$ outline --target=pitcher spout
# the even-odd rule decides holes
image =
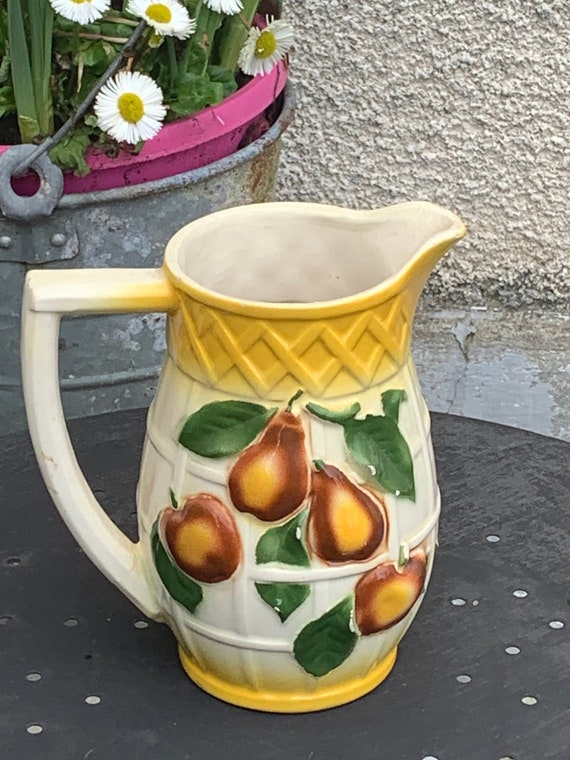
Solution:
[[[451,211],[430,202],[419,201],[406,203],[368,212],[369,220],[374,228],[380,257],[383,259],[387,277],[384,284],[386,289],[401,292],[405,290],[408,294],[410,307],[413,311],[428,278],[437,263],[453,245],[466,235],[466,229],[460,218]]]

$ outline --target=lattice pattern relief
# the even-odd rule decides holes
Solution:
[[[171,328],[171,352],[183,371],[200,381],[226,392],[281,400],[299,387],[315,396],[330,397],[359,391],[388,378],[403,362],[409,349],[411,314],[407,298],[403,293],[367,310],[324,319],[258,319],[215,309],[188,299],[181,303],[181,309],[174,315]]]

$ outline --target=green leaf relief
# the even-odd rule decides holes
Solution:
[[[275,562],[302,567],[310,567],[310,559],[304,544],[308,510],[305,509],[285,524],[268,529],[259,540],[256,549],[256,563],[261,564]]]
[[[282,622],[285,622],[290,615],[309,597],[311,589],[309,584],[263,583],[256,583],[255,586],[258,593],[263,601],[275,610]]]
[[[235,455],[251,443],[263,429],[269,420],[276,412],[278,408],[270,408],[244,401],[221,401],[207,404],[188,417],[179,436],[179,443],[196,454],[210,458],[220,458]]]
[[[154,563],[159,576],[164,586],[172,598],[178,602],[193,614],[204,596],[201,586],[184,573],[173,563],[162,544],[158,529],[159,518],[154,523],[151,533],[151,544]]]
[[[320,419],[334,423],[341,424],[352,419],[360,412],[361,408],[360,404],[356,402],[349,407],[342,410],[336,411],[330,410],[322,406],[312,402],[311,402],[306,405],[306,409],[312,414]]]
[[[364,420],[353,420],[344,425],[345,440],[351,456],[382,488],[393,494],[415,500],[415,487],[412,457],[409,448],[396,423],[388,417],[368,415]]]
[[[407,400],[407,396],[406,391],[399,389],[391,389],[382,393],[381,397],[384,414],[387,417],[391,419],[396,423],[398,423],[399,417],[399,409],[402,402]]]
[[[315,676],[323,676],[343,663],[353,651],[358,638],[354,622],[354,597],[350,594],[322,616],[306,625],[297,636],[294,643],[294,654],[295,658],[305,671]]]
[[[363,419],[355,419],[361,408],[357,402],[342,411],[333,411],[312,402],[306,405],[307,411],[321,419],[341,425],[344,430],[345,441],[351,457],[356,463],[362,467],[367,479],[379,484],[384,490],[415,501],[415,487],[412,456],[407,443],[399,430],[398,423],[400,404],[407,399],[406,391],[399,389],[390,389],[381,394],[384,415],[368,415]]]
[[[169,493],[171,504],[174,509],[177,509],[179,505],[175,495],[174,490],[170,487],[169,492]]]

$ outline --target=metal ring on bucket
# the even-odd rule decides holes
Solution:
[[[25,144],[13,146],[0,155],[0,210],[5,217],[16,220],[32,220],[39,217],[50,216],[62,196],[63,190],[63,173],[58,167],[54,165],[46,153],[42,155],[32,163],[31,169],[37,173],[40,179],[40,187],[34,196],[26,197],[18,195],[12,188],[11,181],[14,172],[29,156],[35,150],[37,146]]]

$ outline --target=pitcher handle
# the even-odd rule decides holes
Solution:
[[[95,565],[147,616],[155,619],[159,614],[158,602],[145,576],[141,544],[133,542],[111,521],[95,497],[80,468],[66,427],[59,388],[58,361],[59,324],[62,314],[87,314],[174,310],[177,296],[162,269],[108,269],[110,270],[30,271],[26,276],[22,313],[22,340],[21,344],[23,387],[30,434],[41,472],[57,509],[76,540]]]

